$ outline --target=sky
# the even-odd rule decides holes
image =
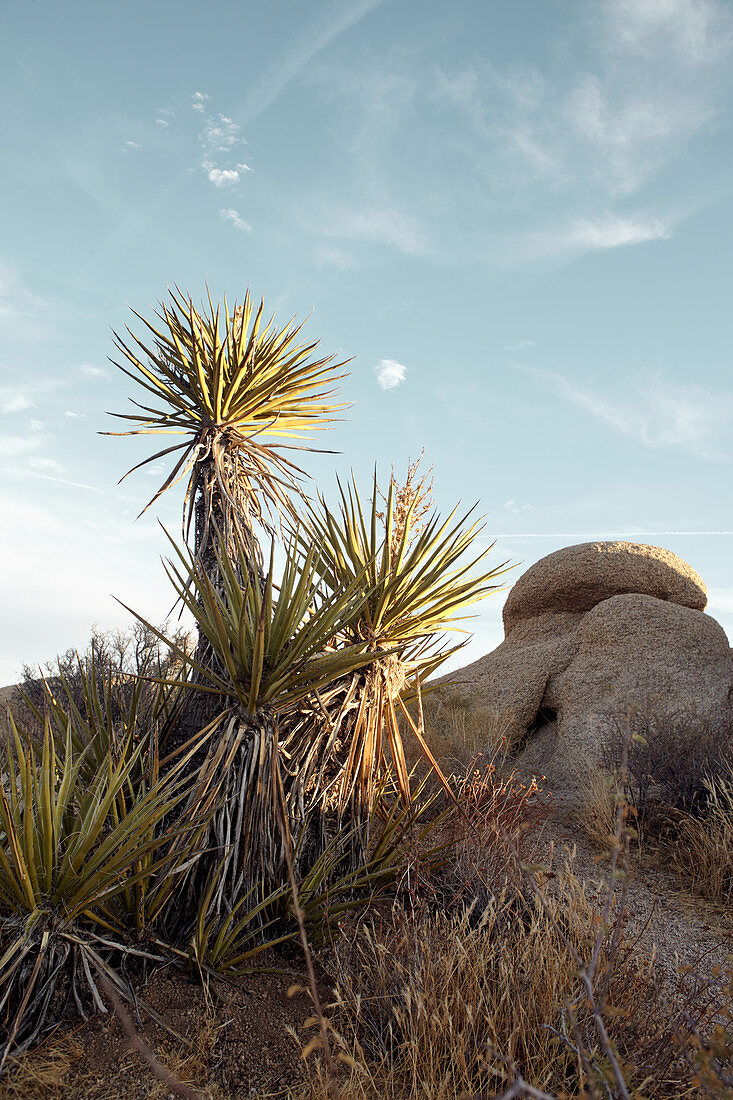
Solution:
[[[156,623],[167,617],[173,598],[160,561],[167,548],[161,525],[180,531],[181,488],[136,520],[164,474],[162,464],[117,481],[157,440],[99,435],[120,426],[108,413],[130,411],[135,386],[112,363],[112,332],[152,312],[174,283],[193,296],[241,299],[248,285],[282,323],[297,315],[325,353],[351,359],[343,388],[345,420],[317,442],[340,453],[304,456],[308,470],[327,497],[351,469],[367,495],[375,462],[383,480],[425,450],[441,512],[478,502],[493,563],[514,562],[510,584],[535,560],[573,542],[621,538],[667,547],[696,568],[709,588],[709,612],[733,632],[731,257],[733,253],[733,5],[715,0],[354,0],[92,2],[29,0],[0,10],[3,169],[0,184],[0,684],[18,680],[22,663],[37,664],[72,646],[84,647],[93,623],[104,630],[131,622],[119,599]],[[501,592],[480,604],[462,660],[476,659],[501,641]]]

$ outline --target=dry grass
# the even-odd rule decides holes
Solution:
[[[439,689],[424,696],[425,738],[433,754],[448,766],[463,768],[479,753],[493,757],[500,753],[505,753],[508,744],[506,720],[488,708],[477,706],[458,692]],[[419,747],[408,734],[405,747],[410,764],[419,760]]]
[[[733,900],[733,767],[728,778],[711,779],[707,782],[708,798],[704,816],[684,815],[679,826],[677,869],[690,883],[692,889],[706,899],[717,903],[728,904]]]
[[[173,1095],[196,1096],[203,1100],[226,1100],[226,1096],[211,1079],[211,1065],[214,1058],[216,1044],[223,1025],[210,1011],[189,1039],[187,1044],[166,1044],[167,1050],[130,1052],[127,1059],[129,1063],[140,1065],[140,1058],[149,1068],[151,1059],[155,1059],[163,1068],[166,1076],[151,1075],[149,1091],[145,1092],[149,1100],[166,1100]]]
[[[112,1074],[88,1063],[81,1040],[73,1035],[46,1044],[18,1057],[0,1086],[1,1100],[67,1100],[71,1097],[87,1097],[91,1100],[116,1100],[123,1095],[120,1088],[133,1089],[139,1081],[139,1095],[145,1095],[150,1100],[168,1100],[173,1096],[194,1096],[203,1100],[228,1100],[228,1096],[215,1081],[212,1069],[217,1041],[223,1025],[212,1013],[208,1013],[184,1044],[168,1036],[154,1047],[136,1038],[137,1049],[130,1048]],[[158,1077],[151,1067],[153,1062],[164,1069],[165,1078]]]
[[[703,781],[706,797],[699,799],[694,812],[686,812],[663,799],[647,796],[643,803],[643,811],[633,823],[634,857],[643,865],[666,866],[682,887],[713,903],[727,905],[733,900],[733,767],[727,776],[709,777]],[[575,813],[576,821],[593,846],[605,855],[613,851],[615,807],[622,790],[620,777],[604,769],[588,765],[579,774],[580,801]]]
[[[619,788],[619,780],[617,775],[602,768],[587,763],[577,771],[580,800],[574,815],[577,822],[583,832],[594,847],[604,853],[611,853],[616,842],[615,831],[617,796]]]
[[[567,867],[548,896],[549,912],[536,903],[519,904],[516,894],[506,891],[492,900],[481,914],[474,908],[453,916],[420,910],[395,912],[342,939],[335,948],[336,997],[330,1008],[332,1047],[344,1070],[339,1092],[343,1100],[457,1100],[473,1095],[494,1096],[507,1086],[516,1071],[535,1088],[551,1091],[558,1097],[579,1096],[584,1073],[578,1062],[578,1048],[597,1086],[603,1078],[604,1059],[585,998],[580,993],[573,952],[588,959],[602,918]],[[676,1098],[695,1095],[691,1069],[673,1041],[673,1026],[661,1013],[652,960],[626,945],[616,958],[612,974],[603,974],[606,956],[601,955],[601,984],[609,978],[605,1014],[631,1090],[650,1077],[647,1097]],[[310,1087],[302,1096],[317,1100],[329,1096],[326,1075],[319,1061],[309,1059]]]
[[[67,1080],[76,1064],[83,1056],[83,1047],[74,1037],[66,1036],[54,1042],[48,1042],[31,1052],[23,1054],[13,1061],[2,1083],[0,1094],[4,1100],[59,1100],[68,1095]]]

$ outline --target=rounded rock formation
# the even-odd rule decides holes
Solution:
[[[493,652],[445,678],[444,683],[460,686],[460,695],[500,724],[525,768],[546,773],[555,783],[569,788],[585,765],[599,763],[604,737],[627,720],[632,710],[654,709],[657,714],[733,727],[733,663],[725,631],[704,612],[706,593],[703,581],[686,562],[663,548],[623,542],[598,542],[571,546],[539,560],[516,582],[504,607],[505,639]]]
[[[505,631],[508,636],[522,620],[533,619],[545,612],[585,613],[601,602],[616,595],[635,593],[651,596],[700,611],[706,606],[707,596],[704,582],[688,564],[672,552],[658,547],[619,541],[583,543],[564,548],[543,558],[527,570],[510,591],[503,612]]]

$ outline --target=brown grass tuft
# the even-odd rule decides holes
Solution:
[[[733,767],[728,778],[711,778],[706,783],[708,798],[704,816],[685,814],[680,820],[676,863],[678,871],[689,880],[692,889],[703,897],[716,903],[729,904],[733,899]]]

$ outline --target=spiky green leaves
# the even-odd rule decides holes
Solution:
[[[320,548],[313,545],[301,556],[295,539],[285,547],[285,562],[279,585],[275,580],[275,551],[273,543],[267,575],[262,585],[249,573],[247,551],[241,540],[237,540],[238,558],[237,566],[216,547],[223,590],[215,588],[206,569],[190,554],[175,547],[180,564],[165,567],[175,589],[210,644],[221,671],[196,665],[198,671],[211,690],[236,699],[250,715],[265,707],[286,708],[321,690],[375,659],[365,640],[355,639],[344,645],[333,644],[353,618],[365,594],[363,576],[325,595],[319,565],[322,555]]]
[[[301,438],[304,432],[327,427],[339,405],[333,404],[334,384],[341,376],[337,372],[344,364],[314,354],[319,344],[299,342],[302,325],[291,324],[281,328],[263,320],[263,302],[255,312],[248,290],[242,305],[229,312],[226,302],[215,307],[209,296],[208,309],[196,310],[191,299],[174,289],[156,314],[159,324],[153,324],[135,312],[146,328],[150,338],[138,338],[128,327],[129,340],[114,334],[115,342],[126,363],[115,363],[150,395],[147,404],[136,403],[139,413],[113,414],[135,425],[130,431],[110,434],[182,434],[186,440],[161,449],[138,465],[142,466],[176,454],[175,464],[150,503],[182,477],[188,475],[188,519],[208,462],[223,495],[232,494],[236,505],[260,521],[271,506],[286,508],[301,471],[281,453],[284,438]],[[264,435],[276,440],[266,445],[259,440]]]
[[[84,914],[108,927],[107,919],[102,917],[112,899],[134,880],[141,860],[163,843],[156,828],[182,799],[181,786],[170,779],[152,785],[137,798],[119,802],[141,750],[125,751],[118,763],[109,754],[82,783],[83,756],[73,751],[70,722],[63,753],[57,754],[49,723],[46,727],[40,754],[23,745],[15,724],[6,757],[6,783],[0,786],[0,914],[30,914],[43,909],[56,911],[67,922]]]
[[[506,571],[507,562],[487,570],[479,568],[492,548],[491,544],[477,553],[476,540],[484,525],[470,519],[472,510],[460,517],[455,509],[443,523],[435,513],[416,531],[411,523],[416,498],[397,522],[394,510],[395,486],[392,480],[387,494],[385,512],[380,512],[376,477],[371,505],[366,514],[355,483],[341,487],[338,511],[332,512],[321,497],[320,508],[312,508],[299,536],[303,544],[310,540],[321,547],[319,564],[328,587],[334,591],[353,586],[362,577],[365,591],[348,627],[354,639],[365,639],[378,648],[397,648],[407,657],[414,658],[420,655],[426,642],[466,617],[466,609],[501,586],[491,583]]]

